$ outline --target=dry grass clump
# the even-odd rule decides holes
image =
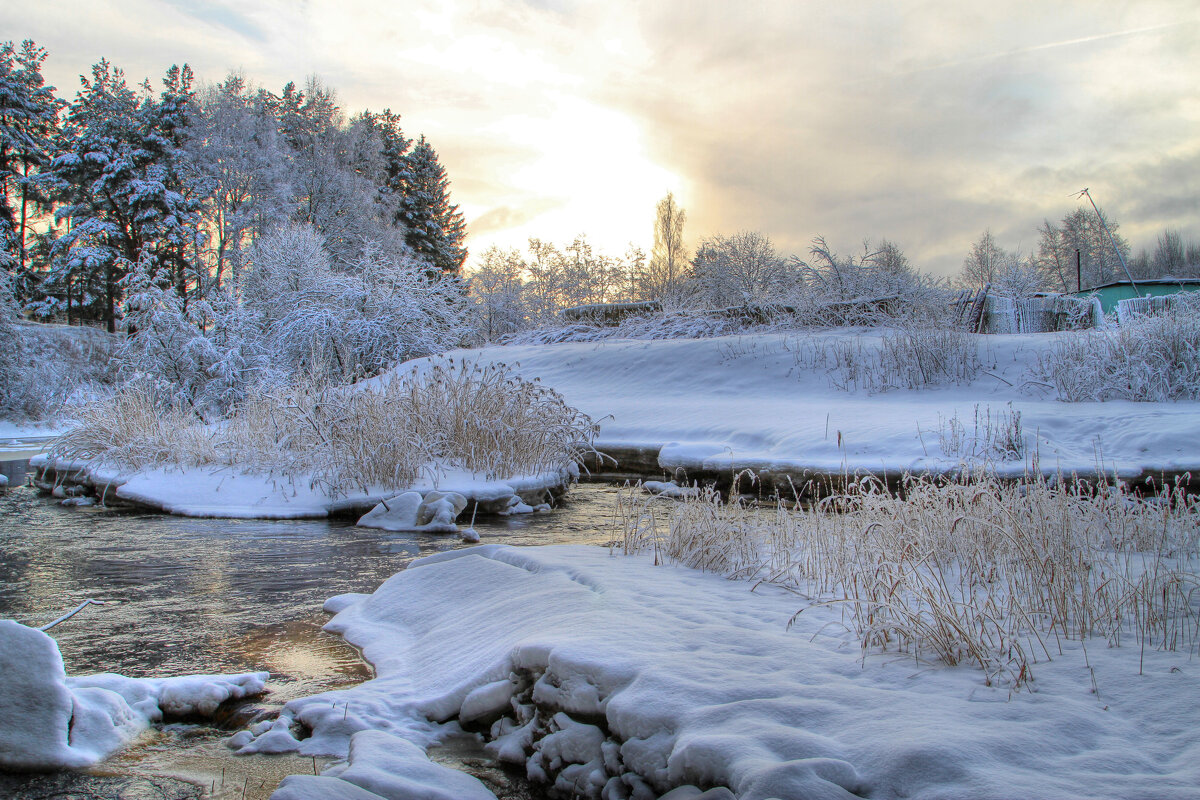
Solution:
[[[1122,400],[1153,402],[1200,399],[1200,300],[1188,295],[1179,295],[1173,304],[1161,314],[1134,317],[1115,331],[1097,331],[1067,338],[1057,344],[1053,351],[1040,359],[1037,369],[1043,379],[1054,386],[1060,399],[1068,402]]]
[[[798,337],[787,344],[800,368],[826,371],[833,387],[845,391],[864,391],[873,394],[895,389],[918,389],[933,385],[969,383],[982,368],[976,336],[959,330],[914,322],[884,334],[877,344],[865,341],[863,337],[846,338]]]
[[[508,365],[431,362],[371,387],[335,386],[307,379],[276,390],[260,390],[236,406],[229,418],[211,426],[163,405],[151,391],[134,387],[87,408],[79,426],[60,438],[51,453],[54,457],[103,462],[135,468],[171,464],[182,466],[223,465],[294,476],[307,475],[335,495],[357,490],[405,488],[420,476],[448,467],[468,470],[493,479],[560,470],[575,462],[590,445],[598,427],[551,389],[521,378]]]
[[[98,401],[81,406],[76,413],[78,424],[56,440],[51,452],[52,457],[81,461],[94,461],[137,468],[168,462],[177,453],[188,453],[189,460],[203,463],[214,458],[211,440],[195,431],[196,419],[163,404],[162,399],[151,386],[139,382]]]
[[[1021,412],[1012,408],[1011,401],[1007,410],[1000,410],[994,413],[988,405],[981,412],[979,404],[974,404],[973,427],[970,431],[964,422],[955,415],[941,422],[939,433],[940,447],[945,455],[962,459],[979,459],[987,462],[1018,461],[1024,458],[1026,451],[1025,439],[1021,422]]]
[[[989,684],[998,678],[1018,687],[1032,678],[1031,665],[1060,651],[1062,640],[1102,637],[1114,646],[1124,644],[1194,652],[1200,649],[1200,504],[1180,490],[1161,500],[1141,500],[1115,488],[1060,487],[1044,482],[1021,486],[985,479],[966,482],[909,481],[902,500],[868,479],[807,509],[752,509],[709,495],[656,510],[651,517],[626,509],[626,551],[655,550],[689,565],[791,586],[843,611],[843,622],[857,635],[864,652],[895,651],[952,664],[973,663],[985,672]]]

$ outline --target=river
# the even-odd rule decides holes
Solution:
[[[105,606],[94,606],[49,631],[59,644],[68,675],[114,672],[133,677],[270,670],[270,694],[258,707],[267,712],[291,698],[355,684],[371,676],[355,649],[320,629],[327,617],[320,609],[326,597],[345,592],[368,592],[419,556],[467,545],[453,536],[389,532],[355,527],[349,520],[262,521],[181,518],[127,508],[66,507],[24,485],[25,461],[0,462],[0,473],[10,476],[10,490],[0,494],[0,617],[40,626],[88,598],[107,601]],[[221,742],[230,733],[206,726],[172,725],[148,734],[135,746],[86,773],[39,776],[0,776],[0,796],[19,798],[63,797],[100,798],[255,798],[268,796],[282,775],[321,768],[323,761],[296,757],[234,757]],[[560,507],[551,513],[476,521],[482,542],[522,545],[608,542],[616,488],[585,483],[573,489]],[[440,760],[469,767],[503,797],[535,797],[519,778],[489,764],[470,742],[459,742],[435,754]]]

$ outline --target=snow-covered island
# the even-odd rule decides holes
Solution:
[[[877,364],[892,333],[864,329],[832,332],[776,333],[659,341],[627,340],[499,347],[449,353],[458,362],[511,370],[527,382],[552,389],[567,404],[599,423],[593,449],[618,458],[590,457],[591,470],[641,474],[645,479],[726,480],[749,469],[742,483],[753,492],[755,478],[780,494],[847,475],[901,476],[987,470],[1001,476],[1105,476],[1131,482],[1168,483],[1190,471],[1200,475],[1200,405],[1193,402],[1060,401],[1048,380],[1046,364],[1071,333],[965,337],[957,372],[927,376]],[[407,486],[394,489],[356,487],[339,494],[309,471],[251,470],[248,465],[153,464],[136,470],[50,455],[35,460],[49,485],[55,476],[71,476],[103,494],[181,514],[204,516],[310,517],[366,509],[407,490],[453,492],[491,513],[546,503],[577,475],[573,463],[532,474],[492,477],[451,466],[425,469]],[[441,362],[436,358],[398,367],[394,374],[422,373]],[[389,381],[377,377],[363,388],[369,392]]]

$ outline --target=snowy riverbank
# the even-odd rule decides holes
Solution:
[[[54,459],[45,454],[31,458],[31,465],[39,470],[38,483],[46,490],[79,485],[100,499],[115,499],[182,516],[272,519],[300,519],[344,515],[361,515],[401,492],[386,489],[335,496],[309,476],[280,476],[230,468],[180,468],[162,467],[130,471],[92,463]],[[574,477],[574,470],[517,477],[506,480],[492,480],[458,470],[445,470],[415,481],[408,491],[458,493],[483,513],[499,513],[518,505],[537,506],[552,494],[561,493]]]
[[[280,720],[236,741],[248,751],[350,754],[349,763],[316,776],[292,776],[281,785],[277,799],[484,796],[439,789],[438,768],[423,763],[422,748],[456,723],[486,732],[494,754],[583,797],[650,798],[679,786],[727,787],[739,798],[959,797],[990,798],[1191,798],[1200,777],[1200,736],[1191,722],[1200,711],[1200,672],[1186,654],[1147,651],[1140,673],[1138,649],[1064,642],[1036,666],[1032,690],[986,686],[978,669],[935,667],[894,654],[861,656],[833,607],[811,607],[789,628],[788,621],[806,601],[794,593],[674,566],[656,566],[649,556],[625,557],[594,547],[519,548],[483,546],[422,559],[371,594],[334,597],[325,607],[338,613],[328,626],[361,648],[377,670],[377,678],[352,689],[290,702]],[[312,737],[297,741],[288,729],[296,721],[313,730]]]
[[[701,339],[652,341],[631,340],[488,348],[451,353],[455,358],[504,362],[562,393],[568,402],[601,423],[596,448],[655,453],[660,470],[714,473],[750,469],[798,476],[863,472],[947,472],[986,460],[997,473],[1018,475],[1035,466],[1047,474],[1114,472],[1125,478],[1200,469],[1200,402],[1059,402],[1036,376],[1035,366],[1066,333],[976,337],[981,369],[969,382],[870,393],[862,388],[837,388],[846,375],[817,363],[816,352],[838,346],[879,347],[881,332],[848,330],[802,334],[764,334]],[[995,445],[1011,431],[1014,415],[1019,415],[1020,454],[1001,454]]]
[[[150,724],[167,718],[211,717],[222,703],[264,693],[268,672],[227,675],[197,675],[166,678],[128,678],[114,673],[67,678],[57,643],[43,631],[0,619],[0,768],[28,771],[88,767],[124,747],[149,728]]]
[[[865,472],[891,477],[907,474],[949,473],[986,464],[995,475],[1018,477],[1035,470],[1047,475],[1115,475],[1130,482],[1200,471],[1200,402],[1059,402],[1035,370],[1062,334],[974,337],[979,366],[965,380],[905,388],[862,386],[826,357],[837,347],[864,358],[879,350],[884,333],[852,330],[807,334],[769,334],[683,340],[631,340],[487,348],[449,353],[457,362],[507,363],[519,374],[561,394],[567,403],[599,422],[596,450],[616,454],[621,463],[589,464],[593,471],[710,479],[749,469],[778,486]],[[252,474],[249,470],[157,467],[136,472],[42,459],[37,463],[75,474],[98,491],[180,515],[291,518],[364,511],[397,492],[358,492],[335,497],[305,475]],[[494,500],[500,493],[537,506],[538,494],[564,485],[569,475],[537,475],[497,482],[458,473],[421,479],[410,488],[459,492],[471,499]],[[395,373],[404,375],[423,361],[404,364]]]

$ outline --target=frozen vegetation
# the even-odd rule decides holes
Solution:
[[[466,498],[502,511],[519,504],[520,496],[537,497],[568,482],[595,433],[594,422],[568,405],[552,389],[522,378],[505,365],[450,360],[420,363],[364,385],[296,384],[242,400],[227,418],[212,424],[161,403],[149,387],[131,388],[81,409],[79,424],[58,439],[47,456],[37,461],[79,481],[112,488],[117,497],[153,504],[173,512],[206,516],[319,517],[340,505],[368,506],[409,489],[440,490],[463,496],[462,512]]]
[[[38,462],[46,488],[71,505],[117,497],[181,514],[281,518],[366,510],[359,524],[387,530],[454,531],[465,511],[532,512],[578,475],[577,463],[648,473],[651,499],[627,494],[614,513],[613,548],[512,548],[491,544],[421,559],[370,594],[331,597],[329,627],[363,650],[377,676],[356,688],[301,699],[229,741],[239,752],[329,754],[345,759],[322,774],[285,779],[277,800],[489,798],[480,782],[430,763],[424,749],[448,733],[474,732],[492,753],[562,795],[613,800],[756,798],[1124,797],[1191,798],[1200,784],[1198,506],[1183,490],[1200,460],[1200,307],[1187,301],[1108,330],[981,337],[951,308],[948,282],[920,273],[888,239],[847,257],[817,237],[805,257],[783,255],[755,231],[708,236],[686,251],[683,213],[670,194],[657,206],[654,252],[605,256],[580,237],[564,248],[532,238],[527,252],[490,250],[463,276],[465,228],[432,145],[406,137],[392,111],[343,116],[334,93],[315,79],[272,93],[239,77],[196,91],[189,67],[169,69],[157,95],[101,61],[71,103],[57,99],[40,74],[44,49],[0,44],[0,94],[21,113],[1,115],[0,416],[17,439],[26,423],[71,418],[73,425]],[[161,718],[210,714],[218,704],[263,691],[264,674],[135,679],[112,675],[67,678],[55,643],[42,631],[0,620],[0,767],[77,769],[102,759]],[[1072,257],[1091,286],[1123,265],[1128,246],[1097,207],[1043,226],[1036,255],[1021,260],[985,233],[964,260],[963,285],[1023,299],[1042,289],[1068,290]],[[833,475],[841,484],[811,508],[747,507],[737,495],[801,494]],[[1169,236],[1133,266],[1138,275],[1200,263]],[[20,322],[18,314],[107,327],[108,331]],[[696,478],[734,489],[728,503]]]
[[[1022,509],[1004,504],[1016,491],[980,507],[972,494],[997,491],[995,485],[927,488],[912,507],[868,491],[849,516],[821,509],[791,517],[725,508],[705,497],[674,508],[655,499],[663,525],[626,524],[632,555],[585,547],[517,548],[489,545],[422,559],[369,595],[335,596],[325,607],[336,615],[328,627],[363,649],[378,677],[356,688],[290,702],[279,720],[233,738],[243,752],[335,752],[349,760],[319,776],[292,776],[278,790],[278,798],[450,796],[414,787],[406,777],[418,753],[396,739],[423,746],[461,728],[480,732],[492,752],[567,796],[615,798],[690,797],[788,798],[911,797],[1190,797],[1195,788],[1200,741],[1189,721],[1200,708],[1194,662],[1196,645],[1195,568],[1196,507],[1139,506],[1125,497],[1063,495],[1043,485]],[[1073,584],[1080,572],[1046,582],[1044,573],[1080,555],[1098,596]],[[1159,606],[1156,584],[1138,584],[1147,571],[1171,589]],[[1084,515],[1058,536],[1062,516]],[[1160,559],[1142,564],[1137,554],[1158,549]],[[808,527],[818,515],[829,517],[814,533]],[[1028,595],[1024,580],[1044,594]]]

